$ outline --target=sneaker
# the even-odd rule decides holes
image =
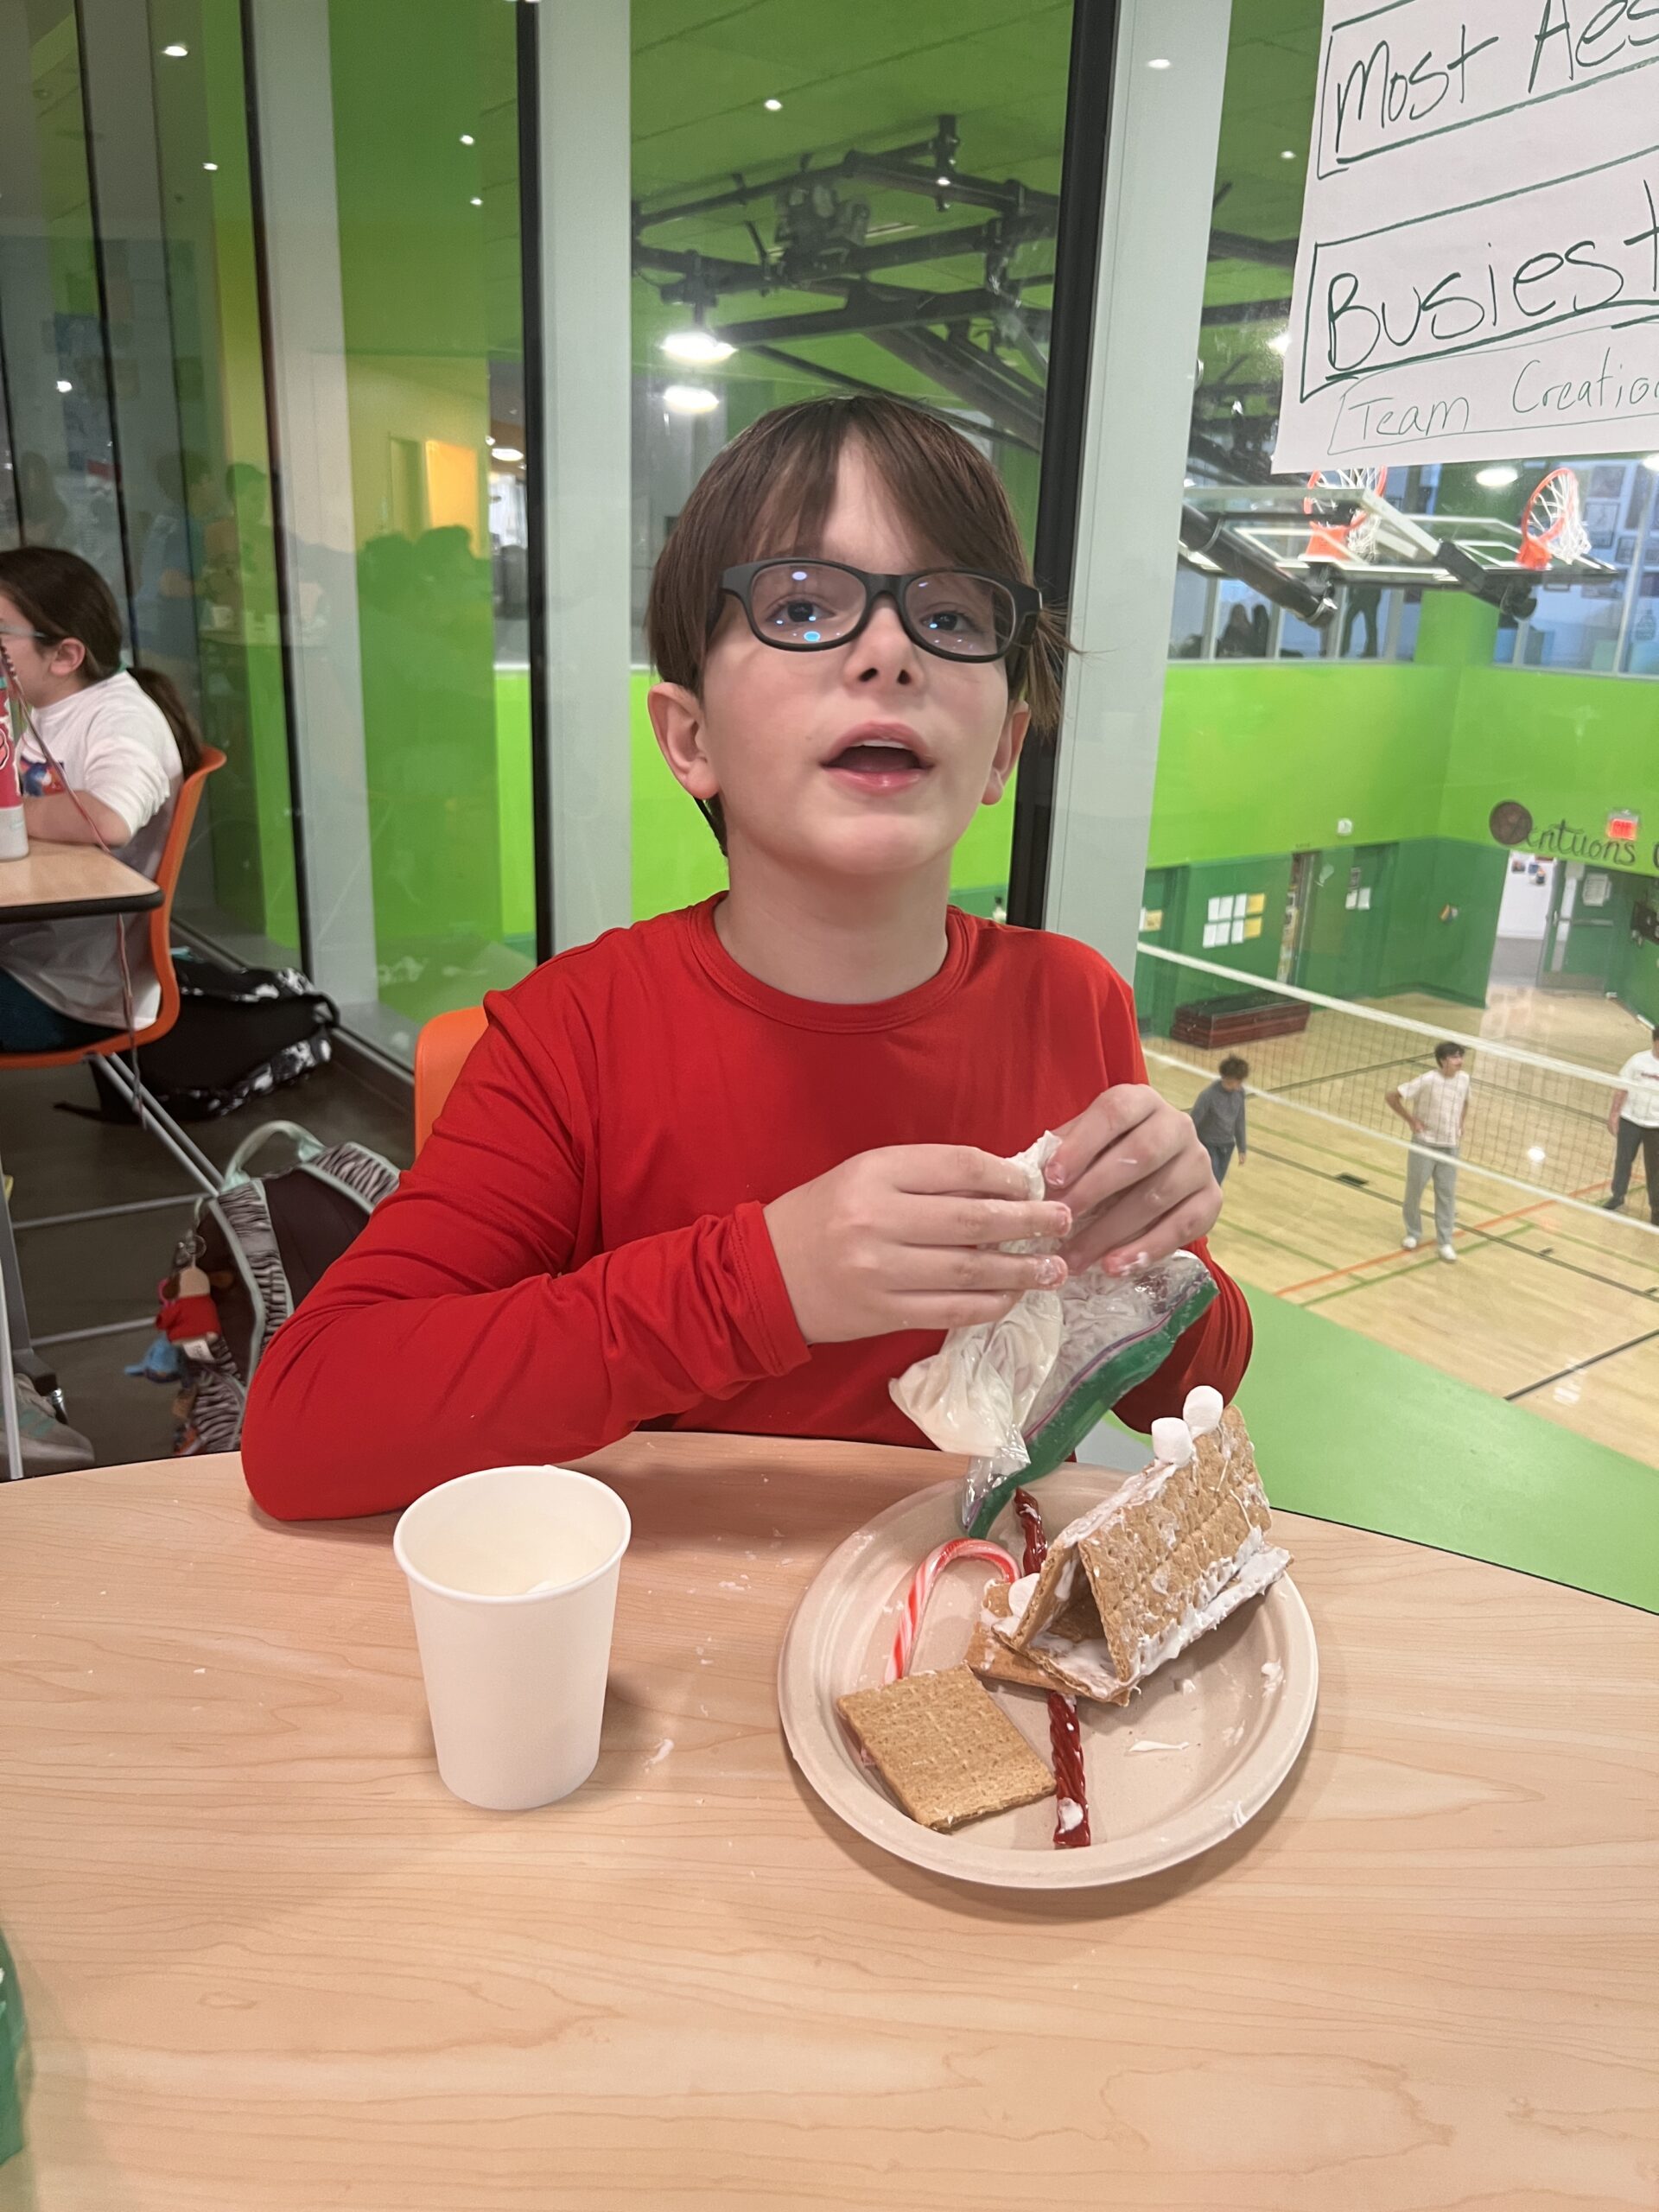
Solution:
[[[1607,1200],[1602,1202],[1602,1210],[1611,1211],[1623,1211],[1624,1201],[1621,1198],[1610,1197]]]
[[[96,1453],[90,1440],[56,1417],[50,1405],[26,1376],[14,1376],[23,1474],[31,1477],[91,1467]]]
[[[1402,1249],[1408,1250],[1414,1250],[1419,1248],[1421,1239],[1419,1236],[1413,1234],[1406,1234],[1402,1240]]]
[[[1438,1256],[1442,1262],[1457,1262],[1459,1256],[1452,1244],[1448,1242],[1440,1243],[1438,1247]]]

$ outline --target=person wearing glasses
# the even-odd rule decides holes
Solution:
[[[1116,1273],[1203,1241],[1221,1198],[1194,1123],[1147,1086],[1130,988],[1095,952],[1070,938],[969,918],[948,902],[952,850],[978,810],[1003,798],[1030,725],[1054,732],[1063,632],[1038,595],[1001,481],[978,450],[939,418],[880,397],[803,402],[760,418],[715,458],[689,499],[656,566],[648,608],[652,722],[666,767],[709,818],[729,866],[727,893],[563,953],[487,1005],[489,1023],[414,1167],[276,1338],[255,1374],[242,1442],[255,1499],[284,1518],[379,1512],[469,1468],[574,1458],[644,1425],[917,1444],[887,1386],[954,1325],[995,1321],[1027,1290],[1097,1261]],[[1232,1395],[1249,1354],[1243,1298],[1212,1266],[1219,1295],[1119,1412],[1143,1429],[1202,1382]],[[1048,1128],[1064,1138],[1039,1197],[1007,1159]],[[1047,1256],[998,1248],[1042,1237],[1065,1240]]]
[[[114,597],[99,573],[73,551],[30,545],[0,552],[0,642],[28,712],[19,751],[20,781],[29,837],[68,843],[101,843],[143,875],[155,877],[181,777],[200,760],[200,744],[179,694],[166,676],[121,664],[121,620]],[[133,1020],[138,1027],[155,1018],[161,987],[149,957],[146,916],[24,925],[0,929],[0,1052],[45,1052],[92,1040],[128,1027],[120,934],[124,929]]]

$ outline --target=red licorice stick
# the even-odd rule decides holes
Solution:
[[[1075,1701],[1052,1691],[1047,1700],[1058,1808],[1071,1802],[1083,1816],[1069,1829],[1058,1821],[1052,1841],[1056,1848],[1087,1847],[1091,1840],[1083,1750]],[[1048,1550],[1040,1510],[1031,1495],[1022,1489],[1015,1491],[1013,1503],[1025,1536],[1022,1566],[1026,1575],[1040,1573]]]

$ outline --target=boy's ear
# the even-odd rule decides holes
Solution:
[[[1022,701],[1011,703],[1004,722],[988,778],[987,786],[982,803],[989,806],[1001,800],[1023,747],[1031,721],[1030,705]]]
[[[711,763],[703,749],[704,718],[700,699],[689,688],[677,683],[659,683],[651,687],[646,699],[654,735],[667,766],[683,789],[696,799],[711,800],[718,796],[718,785]]]

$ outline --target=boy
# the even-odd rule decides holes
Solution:
[[[1218,1079],[1205,1088],[1189,1109],[1200,1141],[1208,1154],[1217,1184],[1224,1182],[1236,1147],[1241,1163],[1248,1157],[1246,1103],[1243,1088],[1249,1072],[1248,1064],[1241,1056],[1229,1055],[1219,1063]]]
[[[656,569],[648,613],[653,728],[668,767],[715,823],[730,861],[727,894],[564,953],[488,1004],[490,1022],[415,1166],[266,1352],[250,1391],[243,1459],[257,1501],[287,1518],[384,1511],[469,1468],[578,1457],[644,1424],[916,1443],[887,1386],[953,1325],[999,1319],[1025,1290],[1096,1261],[1118,1272],[1203,1238],[1221,1198],[1192,1123],[1147,1086],[1129,990],[1096,954],[1069,938],[977,921],[948,906],[950,854],[977,807],[1002,794],[1033,715],[1053,726],[1055,626],[1039,608],[1007,499],[989,463],[949,425],[885,398],[805,402],[760,419],[717,456],[689,499]],[[1202,1381],[1231,1395],[1249,1357],[1249,1319],[1237,1288],[1217,1273],[1218,1298],[1118,1411],[1143,1427]],[[1005,1160],[1047,1127],[1064,1135],[1039,1199]],[[1058,1255],[1007,1254],[1003,1243],[1064,1237]]]
[[[1426,1184],[1433,1174],[1438,1255],[1442,1262],[1455,1262],[1458,1256],[1454,1248],[1456,1164],[1470,1089],[1470,1077],[1465,1070],[1462,1046],[1446,1040],[1434,1047],[1435,1068],[1386,1093],[1386,1103],[1408,1124],[1416,1141],[1409,1151],[1403,1210],[1405,1250],[1417,1249],[1422,1236],[1421,1198]]]
[[[1649,1047],[1630,1057],[1620,1070],[1618,1080],[1623,1086],[1611,1099],[1607,1123],[1616,1146],[1611,1194],[1604,1204],[1605,1210],[1622,1211],[1627,1197],[1632,1168],[1638,1148],[1643,1157],[1650,1219],[1659,1226],[1659,1027],[1652,1030]]]

